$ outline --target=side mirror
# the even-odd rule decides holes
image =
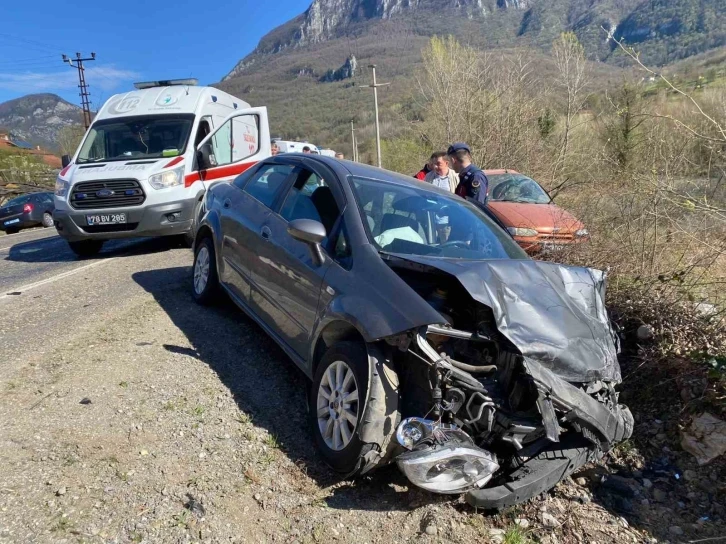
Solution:
[[[213,149],[209,143],[207,143],[197,149],[197,158],[198,166],[200,170],[204,170],[212,167],[217,166],[216,159],[213,153]]]
[[[70,164],[71,160],[71,159],[70,155],[65,154],[61,156],[62,167],[64,168],[68,166]]]
[[[318,221],[307,219],[297,219],[292,221],[288,224],[287,231],[293,238],[309,245],[311,250],[312,256],[318,267],[324,262],[324,256],[320,245],[327,235],[325,227]]]

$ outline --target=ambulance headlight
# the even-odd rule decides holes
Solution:
[[[54,194],[59,197],[64,197],[68,194],[68,190],[70,185],[70,182],[59,177],[56,180],[55,185]]]
[[[177,168],[158,173],[151,176],[150,175],[149,182],[152,187],[156,189],[164,189],[184,184],[184,166],[182,166]]]

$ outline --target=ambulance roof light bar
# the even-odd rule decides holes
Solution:
[[[155,81],[143,82],[134,83],[134,87],[139,90],[152,88],[156,87],[177,86],[196,86],[198,83],[198,79],[194,78],[190,78],[186,79],[164,80]]]

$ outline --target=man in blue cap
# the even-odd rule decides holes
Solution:
[[[488,179],[482,170],[472,163],[471,151],[468,145],[462,142],[458,142],[453,144],[448,148],[447,153],[452,164],[452,167],[459,175],[460,182],[456,190],[456,194],[464,198],[471,198],[483,204],[487,203]]]

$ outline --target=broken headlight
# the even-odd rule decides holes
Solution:
[[[456,425],[443,423],[416,417],[411,417],[402,421],[397,430],[396,436],[400,445],[411,450],[397,457],[397,462],[400,469],[414,485],[433,492],[449,494],[460,493],[474,487],[483,487],[499,468],[494,455],[487,451],[476,447],[470,436]]]
[[[404,453],[397,458],[397,464],[402,471],[413,484],[429,491],[446,494],[454,494],[463,492],[474,487],[483,487],[499,468],[494,455],[487,451],[471,446],[461,446],[447,445],[429,447],[423,450],[411,451]]]

